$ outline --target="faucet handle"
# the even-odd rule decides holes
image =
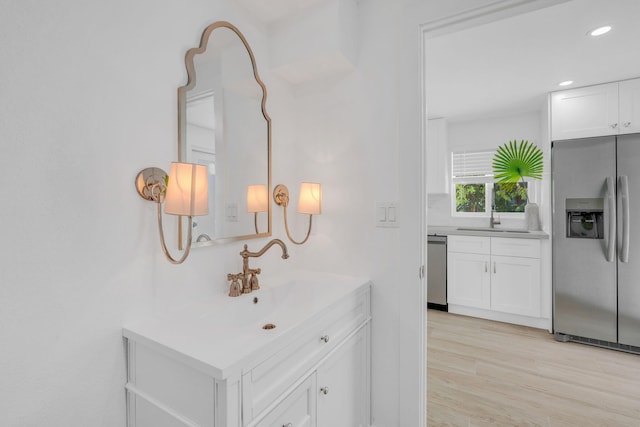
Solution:
[[[237,274],[228,274],[226,279],[232,281],[228,295],[231,297],[237,297],[241,295],[242,291],[242,287],[239,281],[242,277],[243,275],[244,274],[241,273]]]
[[[251,290],[252,291],[254,291],[260,289],[259,283],[258,276],[261,272],[261,268],[256,268],[258,269],[249,269],[247,274],[251,274],[250,281],[249,279]]]

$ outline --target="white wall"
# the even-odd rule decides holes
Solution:
[[[185,84],[184,53],[199,42],[201,32],[211,21],[227,19],[239,27],[252,45],[263,80],[269,89],[268,110],[273,120],[273,181],[296,188],[301,178],[317,179],[325,185],[324,210],[311,241],[303,247],[291,247],[291,259],[285,262],[272,250],[259,261],[264,271],[296,266],[369,275],[374,281],[373,391],[374,415],[377,426],[418,426],[422,367],[420,358],[423,293],[417,271],[422,262],[420,221],[424,213],[419,193],[420,183],[419,16],[401,2],[361,0],[358,15],[360,53],[356,70],[337,81],[332,80],[300,92],[270,74],[266,29],[231,0],[192,0],[186,8],[183,2],[70,0],[61,4],[29,0],[3,3],[0,18],[0,138],[0,180],[2,187],[0,274],[0,374],[0,412],[5,426],[125,426],[123,324],[136,318],[162,312],[204,297],[225,295],[226,273],[240,270],[240,243],[197,249],[183,265],[171,266],[160,252],[154,215],[156,206],[139,199],[132,184],[138,171],[147,166],[166,167],[177,155],[176,87]],[[395,230],[373,228],[373,207],[376,200],[400,202],[401,227]],[[274,237],[282,237],[282,213],[274,208]],[[261,247],[267,240],[247,242],[252,249]],[[165,221],[171,237],[172,221]]]
[[[153,204],[144,202],[135,192],[133,184],[137,172],[147,166],[167,167],[177,156],[177,87],[186,83],[185,50],[198,44],[202,30],[214,20],[227,19],[241,27],[255,48],[258,62],[269,71],[263,33],[225,1],[193,0],[186,8],[184,2],[71,0],[55,3],[34,1],[2,2],[0,28],[0,180],[2,187],[0,274],[0,407],[2,426],[125,426],[125,361],[120,327],[129,320],[223,291],[226,273],[240,268],[240,243],[194,251],[184,266],[169,265],[160,251]]]

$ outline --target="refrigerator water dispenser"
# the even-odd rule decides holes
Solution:
[[[604,239],[603,198],[593,198],[589,199],[583,198],[567,198],[565,202],[566,212],[566,237],[571,238],[579,238]]]

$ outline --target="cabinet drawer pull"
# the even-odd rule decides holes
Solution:
[[[328,343],[329,339],[329,336],[328,335],[324,335],[320,337],[320,340],[324,342],[324,343]]]
[[[496,271],[496,263],[494,260],[494,267],[493,265],[494,269],[493,267],[494,273],[495,275]]]
[[[325,386],[320,389],[320,392],[325,395],[327,395],[329,392],[329,388]]]
[[[484,265],[484,269],[485,273],[488,272],[488,264],[485,260]]]

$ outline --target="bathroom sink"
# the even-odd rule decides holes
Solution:
[[[486,227],[458,227],[457,230],[460,231],[476,231],[497,232],[501,232],[522,233],[529,233],[529,231],[528,230],[518,229],[502,229]]]

